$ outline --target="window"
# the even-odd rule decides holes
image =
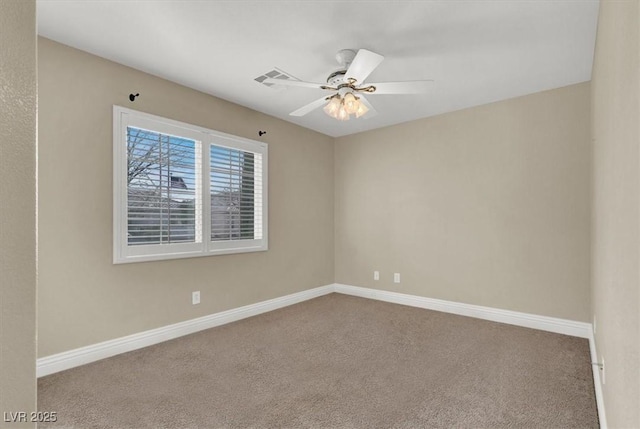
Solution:
[[[266,144],[123,108],[114,105],[114,263],[121,263],[267,250],[267,148]]]

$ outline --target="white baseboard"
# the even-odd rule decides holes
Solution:
[[[331,284],[281,297],[162,327],[41,358],[37,360],[37,376],[41,377],[126,352],[131,351],[200,331],[267,312],[334,292],[455,314],[574,336],[591,339],[591,324],[549,317],[435,299],[412,295],[340,284]]]
[[[593,380],[597,406],[600,429],[608,429],[606,418],[604,403],[602,386],[599,367],[592,365]],[[589,340],[591,359],[592,364],[600,362],[598,359],[594,333],[590,330]]]
[[[592,362],[598,362],[596,346],[591,324],[550,317],[442,300],[387,291],[340,284],[332,284],[273,299],[158,328],[41,358],[37,360],[37,376],[41,377],[123,353],[152,345],[193,333],[257,315],[328,294],[333,292],[471,317],[589,339]],[[593,373],[596,399],[601,429],[607,429],[602,388],[599,370],[594,366]]]
[[[281,308],[334,292],[333,284],[316,288],[265,301],[225,311],[202,317],[143,332],[60,353],[38,359],[36,371],[37,377],[41,377],[126,352],[131,351],[190,334]]]
[[[592,324],[588,323],[518,312],[436,299],[387,291],[340,284],[334,284],[335,292],[372,299],[455,314],[546,331],[584,338],[589,338]]]

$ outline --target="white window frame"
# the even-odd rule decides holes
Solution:
[[[268,250],[268,147],[266,143],[252,140],[114,105],[113,110],[113,263],[118,264],[228,254],[263,251]],[[128,192],[126,180],[127,174],[127,130],[129,126],[186,138],[196,141],[196,165],[200,163],[200,191],[201,212],[195,214],[202,219],[200,231],[201,235],[194,243],[183,243],[136,245],[132,246],[128,245]],[[262,161],[261,192],[257,196],[262,208],[261,219],[254,227],[262,232],[262,239],[211,241],[210,163],[210,149],[212,145],[261,154]],[[256,213],[256,221],[260,218]]]

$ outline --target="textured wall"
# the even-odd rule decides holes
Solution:
[[[596,340],[598,356],[605,361],[606,381],[603,390],[607,420],[611,428],[640,428],[640,243],[640,146],[640,66],[639,62],[640,50],[639,32],[640,8],[637,1],[607,1],[601,1],[592,83],[592,120],[594,145],[593,160],[593,276],[592,300],[597,329]]]
[[[0,169],[2,176],[0,183],[0,399],[0,412],[34,411],[36,394],[35,381],[36,328],[35,323],[36,301],[36,56],[35,0],[20,1],[0,0]]]
[[[336,282],[580,321],[589,321],[590,247],[590,90],[588,82],[338,139],[335,152]],[[401,284],[392,283],[394,271],[401,273]],[[373,270],[381,271],[381,281],[373,281]]]
[[[46,39],[39,39],[39,82],[40,188],[39,201],[40,273],[38,301],[39,331],[39,355],[44,356],[328,284],[333,283],[333,140],[325,136]],[[269,131],[262,139],[269,144],[269,250],[264,252],[118,265],[112,265],[112,108],[115,104],[240,136],[258,140],[258,130]],[[193,290],[201,290],[202,303],[196,306],[190,305]],[[127,97],[132,92],[140,92],[140,97],[132,104]]]

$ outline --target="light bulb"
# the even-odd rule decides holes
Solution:
[[[358,109],[358,105],[360,104],[358,100],[353,94],[349,92],[344,97],[344,103],[345,109],[349,115],[355,113]]]
[[[359,118],[364,115],[369,111],[369,108],[360,101],[359,100],[359,105],[357,111],[355,112],[356,118]]]

